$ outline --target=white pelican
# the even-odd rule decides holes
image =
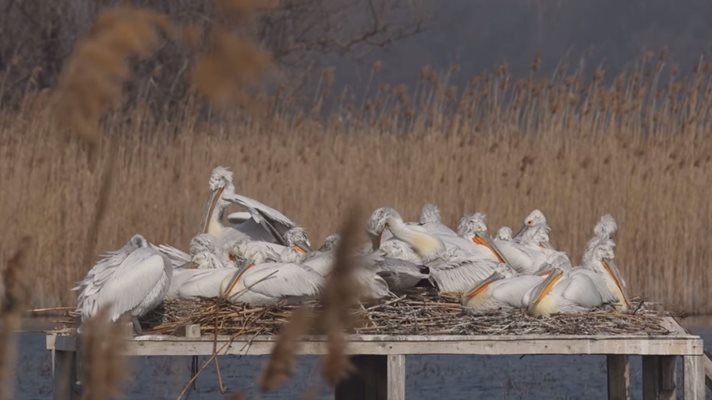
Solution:
[[[582,267],[565,272],[557,269],[543,282],[526,294],[524,299],[528,304],[528,313],[537,316],[561,312],[582,312],[608,304],[613,305],[622,310],[626,310],[629,305],[621,279],[617,269],[610,268],[610,263],[614,256],[614,250],[615,244],[610,238],[599,242],[591,252],[591,256]]]
[[[209,182],[209,197],[203,225],[203,231],[228,242],[251,240],[259,240],[287,244],[284,235],[287,230],[296,226],[294,222],[280,212],[253,199],[235,193],[232,171],[224,167],[216,167],[211,174]],[[235,227],[225,227],[222,222],[226,206],[230,203],[237,204],[246,208],[250,214],[251,218]]]
[[[331,251],[335,250],[341,239],[339,234],[331,234],[325,238],[323,243],[322,246],[317,250],[320,252],[324,252]]]
[[[588,253],[592,251],[595,246],[602,240],[613,239],[618,228],[616,221],[609,213],[602,216],[594,227],[594,235],[588,242],[585,248],[583,257],[586,258]]]
[[[542,212],[538,210],[534,210],[527,217],[524,222],[524,226],[516,236],[511,241],[505,240],[494,240],[495,247],[501,252],[508,263],[518,272],[522,274],[534,274],[545,265],[549,265],[567,270],[571,268],[571,263],[567,255],[563,252],[553,249],[549,242],[549,233],[550,229]]]
[[[461,292],[469,289],[498,270],[503,268],[500,263],[471,256],[463,253],[461,249],[457,247],[448,248],[439,235],[433,234],[418,226],[407,225],[393,208],[382,208],[373,213],[377,217],[369,222],[369,233],[374,239],[379,236],[374,233],[381,229],[388,229],[396,239],[406,242],[422,260],[422,264],[429,268],[430,279],[442,292]]]
[[[511,228],[507,226],[503,226],[497,231],[496,238],[496,239],[501,240],[512,240],[513,238],[513,232]]]
[[[504,274],[497,272],[492,275],[469,291],[464,293],[461,299],[463,305],[468,311],[483,312],[510,309],[526,308],[527,305],[524,300],[524,296],[528,291],[542,283],[551,272],[551,268],[547,267],[538,274],[534,275],[526,275],[512,276],[508,277]]]
[[[503,255],[493,243],[487,231],[486,219],[486,215],[480,212],[469,215],[464,215],[461,219],[458,226],[458,235],[474,244],[476,250],[473,250],[473,255],[479,258],[492,260],[501,263],[507,262]]]
[[[273,304],[285,299],[300,300],[316,297],[324,283],[322,276],[296,263],[265,263],[263,264],[251,264],[226,277],[220,285],[220,293],[229,301],[234,303],[263,304]]]
[[[119,250],[106,253],[73,290],[79,291],[77,311],[80,313],[82,321],[92,318],[103,307],[109,307],[109,317],[111,321],[116,321],[124,315],[130,316],[136,330],[140,332],[140,326],[136,318],[142,316],[160,304],[169,288],[172,275],[171,261],[160,252],[152,247],[143,236],[138,234],[131,237],[129,241]]]
[[[426,204],[423,209],[421,219],[425,223],[406,223],[398,216],[403,225],[413,231],[425,232],[438,239],[446,247],[464,255],[477,255],[478,250],[477,246],[473,243],[459,236],[451,229],[440,222],[439,215],[439,211],[436,206],[430,204]],[[389,207],[382,207],[374,211],[369,219],[367,231],[372,241],[372,250],[377,250],[385,241],[393,239],[392,231],[385,229],[385,221],[390,211],[394,211],[394,209]]]

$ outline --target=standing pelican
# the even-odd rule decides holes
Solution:
[[[79,291],[77,310],[80,314],[83,322],[96,315],[101,308],[108,307],[110,321],[116,321],[124,315],[130,316],[136,330],[140,333],[140,326],[136,318],[142,316],[157,306],[163,299],[170,285],[172,274],[171,261],[159,251],[153,248],[143,236],[137,234],[131,237],[129,241],[119,250],[106,253],[73,290]]]
[[[610,268],[610,263],[614,256],[615,243],[609,239],[598,243],[591,252],[591,256],[583,266],[567,272],[556,270],[546,280],[526,294],[524,299],[528,304],[528,312],[534,316],[547,315],[560,312],[578,312],[587,311],[593,308],[608,304],[613,305],[622,310],[627,309],[629,305],[621,279],[617,269]]]
[[[259,240],[287,244],[284,235],[287,230],[296,226],[294,222],[280,212],[257,201],[248,197],[236,194],[233,182],[233,173],[225,167],[217,167],[212,171],[209,183],[210,193],[202,232],[211,234],[219,238],[227,237],[229,242],[251,240]],[[227,227],[222,224],[225,208],[230,202],[245,207],[252,218],[234,227]]]
[[[563,252],[553,249],[549,241],[549,236],[550,228],[542,212],[538,210],[534,210],[527,217],[524,222],[524,226],[516,236],[511,241],[505,240],[494,240],[495,246],[503,255],[509,264],[518,272],[522,274],[534,274],[545,265],[549,265],[566,269],[571,269],[571,263],[567,255]]]

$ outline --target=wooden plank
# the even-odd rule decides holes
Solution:
[[[377,355],[357,355],[350,358],[355,368],[355,369],[350,375],[336,386],[335,391],[335,400],[387,400],[387,383],[388,367],[387,356]]]
[[[683,356],[684,374],[684,400],[705,400],[705,387],[704,378],[705,374],[703,362],[703,355]]]
[[[358,340],[349,342],[347,350],[350,354],[372,354],[376,355],[401,354],[455,354],[504,355],[527,354],[603,354],[678,355],[701,355],[703,350],[702,341],[699,337],[692,339],[639,339],[635,340],[615,339],[598,339],[582,338],[575,340],[560,340],[556,338],[550,338],[534,340],[508,341],[470,337],[470,339],[459,341],[446,340],[432,341],[388,341]],[[136,337],[140,340],[131,340],[127,347],[127,354],[140,356],[167,355],[183,356],[212,354],[212,340],[177,339],[173,337],[168,338],[154,337],[150,341],[142,337]],[[226,349],[225,354],[240,355],[262,355],[270,353],[274,342],[271,336],[266,341],[258,337],[253,340],[242,338],[231,341],[224,338],[217,339],[219,343],[232,342]],[[318,355],[326,353],[326,343],[322,341],[306,340],[301,345],[300,354],[314,354]],[[57,350],[73,351],[77,348],[75,338],[70,336],[57,336],[54,345]]]
[[[704,354],[703,360],[705,373],[705,382],[707,386],[711,391],[712,389],[712,356],[709,352],[705,351]]]
[[[627,355],[607,355],[607,362],[608,386],[608,400],[624,400],[628,399],[629,395],[630,370],[629,365],[629,360]]]
[[[405,390],[406,382],[406,355],[388,355],[387,364],[387,400],[405,400],[406,398]]]
[[[76,372],[76,352],[72,351],[55,351],[55,363],[53,379],[53,400],[73,400],[79,398],[77,391],[75,389],[75,383],[77,379]]]

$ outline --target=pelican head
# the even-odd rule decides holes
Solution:
[[[614,218],[610,214],[606,214],[601,217],[597,223],[594,228],[594,233],[598,238],[605,239],[612,239],[614,236],[618,228],[617,224]]]
[[[211,252],[215,250],[215,237],[207,233],[203,233],[193,237],[190,243],[190,254],[193,255],[203,252]]]
[[[381,236],[388,224],[389,219],[403,220],[399,214],[395,209],[388,207],[383,207],[375,210],[371,215],[368,222],[367,231],[368,235],[371,237],[372,243],[372,249],[375,250],[379,248],[380,244]]]
[[[419,221],[421,224],[434,223],[441,223],[441,217],[439,208],[433,204],[428,203],[423,206],[420,217]]]
[[[211,219],[217,207],[221,211],[228,203],[223,197],[223,192],[234,193],[233,174],[228,168],[224,167],[218,166],[211,173],[209,180],[209,194],[206,213],[203,226],[203,233],[207,233]]]
[[[486,216],[484,213],[476,212],[478,213],[464,215],[461,219],[458,226],[458,235],[469,239],[476,233],[487,233]]]
[[[513,238],[513,232],[511,228],[507,226],[503,226],[498,230],[496,235],[496,239],[504,241],[511,241]]]
[[[147,240],[140,234],[134,234],[129,240],[127,244],[127,246],[131,246],[137,248],[141,248],[148,247],[149,245]]]
[[[288,230],[285,234],[285,239],[288,245],[295,251],[301,254],[305,254],[311,251],[311,244],[309,240],[306,232],[303,228],[299,227],[295,227]]]
[[[322,245],[319,249],[319,251],[324,252],[333,251],[339,243],[341,238],[339,234],[333,234],[326,237],[323,244]]]
[[[543,213],[539,209],[535,209],[525,218],[524,222],[525,226],[530,227],[535,227],[540,226],[548,224],[547,223],[546,219]]]

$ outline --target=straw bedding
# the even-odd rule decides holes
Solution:
[[[521,310],[505,311],[474,315],[464,312],[457,297],[439,294],[431,290],[420,289],[373,304],[364,304],[352,310],[354,323],[350,333],[359,334],[418,335],[523,335],[528,334],[573,335],[622,334],[646,335],[670,333],[661,323],[662,312],[651,310],[646,305],[641,306],[633,313],[623,313],[606,310],[600,310],[579,314],[560,314],[542,318],[531,317]],[[276,335],[297,305],[283,304],[264,306],[252,306],[231,304],[219,299],[200,299],[196,300],[168,300],[142,319],[145,333],[162,334],[173,334],[182,326],[189,324],[200,324],[203,334],[235,335]],[[318,313],[320,307],[318,303],[310,303]]]

